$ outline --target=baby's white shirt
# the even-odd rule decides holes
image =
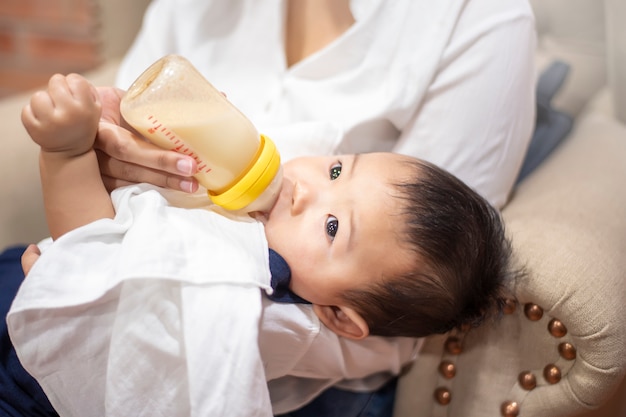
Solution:
[[[357,390],[371,390],[382,384],[414,358],[420,342],[414,339],[371,337],[359,342],[342,339],[320,324],[310,305],[272,303],[262,293],[271,290],[267,243],[262,224],[251,220],[233,221],[207,206],[206,196],[190,197],[143,184],[119,189],[112,194],[117,214],[114,219],[102,219],[64,235],[55,241],[42,242],[43,253],[23,283],[7,317],[10,334],[22,365],[37,379],[56,410],[63,416],[156,416],[189,415],[268,416],[299,408],[328,386],[335,385]]]

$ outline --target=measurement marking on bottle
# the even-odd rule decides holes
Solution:
[[[185,144],[182,140],[177,137],[177,135],[161,123],[153,115],[149,115],[147,119],[153,127],[148,128],[147,131],[150,135],[155,135],[164,138],[174,146],[173,149],[178,152],[192,157],[196,162],[198,166],[198,172],[210,173],[211,169],[204,160],[203,160]]]

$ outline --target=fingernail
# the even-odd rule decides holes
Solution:
[[[188,193],[193,193],[194,191],[194,182],[189,180],[181,180],[180,185],[181,190]]]
[[[192,169],[192,163],[190,160],[186,159],[179,159],[176,164],[176,167],[180,174],[187,176],[189,176],[193,174]]]

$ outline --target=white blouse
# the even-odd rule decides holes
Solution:
[[[285,0],[154,0],[147,12],[143,27],[121,66],[117,84],[126,89],[142,71],[163,55],[174,53],[185,56],[219,89],[250,118],[260,131],[272,137],[285,159],[305,154],[333,154],[375,151],[392,151],[426,159],[450,171],[479,192],[498,208],[505,204],[522,162],[534,124],[534,66],[535,32],[532,12],[527,0],[351,0],[351,7],[356,23],[328,46],[288,68],[284,52]]]

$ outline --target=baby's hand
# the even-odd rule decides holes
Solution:
[[[46,91],[38,91],[32,96],[29,104],[24,107],[21,115],[22,121],[31,138],[46,152],[59,152],[71,157],[83,154],[92,148],[98,129],[101,112],[101,103],[96,89],[83,77],[77,74],[70,74],[66,76],[58,74],[51,77]]]

